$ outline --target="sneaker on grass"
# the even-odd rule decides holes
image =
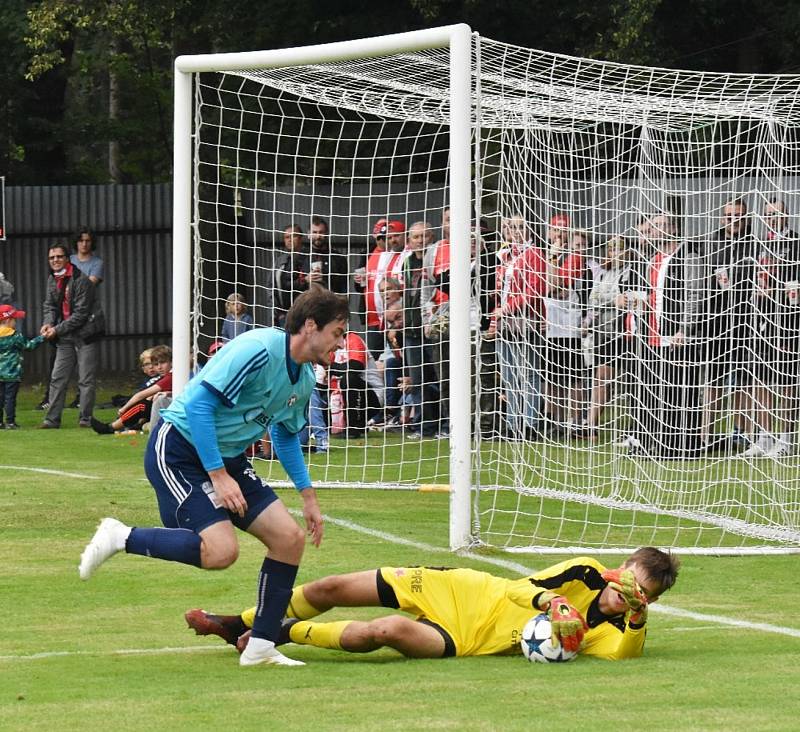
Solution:
[[[92,539],[82,553],[79,568],[79,575],[82,580],[88,580],[97,568],[108,559],[125,548],[126,541],[132,529],[114,518],[104,518],[100,523]]]
[[[305,666],[304,662],[288,658],[278,651],[274,642],[260,638],[255,638],[251,636],[240,658],[240,665],[245,667],[265,664],[285,666]]]
[[[90,424],[92,428],[96,433],[101,434],[113,434],[114,430],[111,425],[103,422],[91,416]]]
[[[761,433],[757,439],[752,443],[748,449],[738,455],[743,458],[756,457],[763,457],[767,456],[774,445],[775,441],[771,436],[765,433]]]

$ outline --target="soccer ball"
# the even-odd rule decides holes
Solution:
[[[576,657],[577,653],[564,650],[557,639],[554,643],[551,639],[551,624],[547,613],[541,613],[528,621],[522,631],[521,646],[523,654],[528,661],[542,663],[553,663],[570,661]]]

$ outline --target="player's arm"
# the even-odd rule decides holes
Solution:
[[[506,594],[509,599],[523,607],[547,612],[551,622],[554,637],[558,638],[565,650],[576,651],[580,649],[585,633],[588,628],[584,618],[565,596],[534,584],[533,578],[525,578],[510,583]]]
[[[40,335],[28,340],[21,333],[17,332],[14,339],[14,344],[18,343],[23,350],[27,351],[31,351],[37,348],[45,340],[44,336]]]
[[[270,433],[273,447],[284,469],[303,498],[303,514],[307,530],[310,535],[315,546],[319,546],[321,542],[323,533],[323,521],[317,499],[303,455],[298,434],[290,432],[281,422],[271,426]]]
[[[243,516],[248,508],[239,485],[226,471],[217,440],[214,414],[221,404],[221,399],[214,390],[207,388],[195,389],[192,396],[185,402],[186,413],[193,444],[214,488],[218,502],[228,510]]]
[[[161,387],[156,383],[134,394],[125,404],[125,405],[118,410],[118,414],[122,414],[136,404],[155,395],[161,391]]]

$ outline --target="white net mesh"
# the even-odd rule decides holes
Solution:
[[[449,483],[448,386],[452,369],[473,370],[474,539],[513,549],[617,549],[649,544],[701,551],[744,551],[800,545],[797,361],[800,348],[800,238],[794,232],[798,198],[798,78],[705,74],[625,66],[553,55],[476,38],[473,54],[475,220],[483,219],[481,247],[473,237],[473,299],[449,303],[449,235],[447,229],[449,118],[449,52],[438,50],[325,64],[196,76],[196,347],[204,355],[223,334],[227,297],[238,293],[257,326],[279,323],[292,298],[316,280],[351,297],[353,336],[332,373],[322,374],[311,412],[312,473],[319,484],[408,488]],[[472,348],[453,349],[449,343],[448,310],[455,307],[471,310]],[[471,353],[459,361],[449,355],[455,350]]]

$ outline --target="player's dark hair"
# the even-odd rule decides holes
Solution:
[[[158,345],[150,348],[150,358],[152,363],[172,362],[172,351],[170,347],[166,345]]]
[[[89,236],[91,241],[91,245],[90,249],[93,253],[96,247],[94,233],[86,226],[79,228],[75,235],[73,240],[75,244],[75,248],[77,252],[77,243],[81,238],[85,234]]]
[[[61,250],[64,255],[65,255],[68,260],[70,255],[69,246],[62,244],[53,244],[48,246],[48,254],[54,250]]]
[[[298,297],[288,311],[285,323],[287,331],[291,334],[299,333],[308,319],[312,319],[320,330],[332,321],[341,320],[347,323],[350,315],[347,297],[336,294],[322,287],[314,287]]]
[[[671,588],[676,582],[680,566],[680,559],[672,553],[664,552],[654,547],[642,547],[635,551],[625,562],[625,567],[635,563],[642,569],[648,578],[659,586],[659,595]]]
[[[327,234],[329,230],[329,226],[327,220],[321,217],[316,215],[312,215],[310,220],[312,226],[324,226]]]

